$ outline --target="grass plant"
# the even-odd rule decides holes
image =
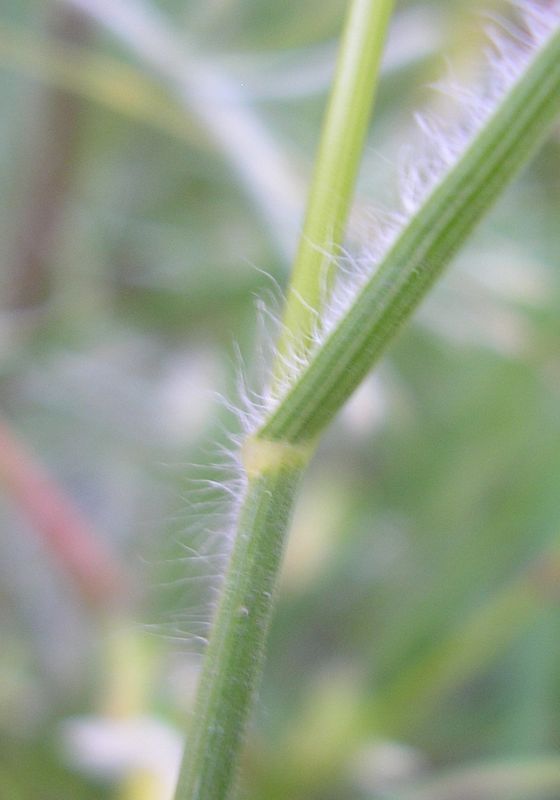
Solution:
[[[482,24],[462,0],[312,0],[286,3],[207,0],[8,0],[0,15],[1,174],[8,177],[0,223],[9,245],[0,323],[0,521],[2,528],[3,673],[0,694],[0,797],[71,797],[75,800],[378,800],[549,798],[560,792],[558,752],[558,498],[560,490],[557,231],[560,140],[553,124],[560,111],[560,5],[558,0],[486,0],[490,43],[481,54]],[[279,311],[263,307],[265,380],[237,375],[239,400],[211,409],[208,392],[234,396],[231,333],[243,354],[255,349],[253,297],[269,297],[271,280],[285,298]],[[410,111],[423,104],[418,87],[433,80],[443,51],[466,77],[438,83],[434,110],[419,115],[412,145],[401,161],[398,199],[389,211],[380,204]],[[185,461],[200,463],[184,510]],[[502,194],[503,198],[470,243],[466,240]],[[206,445],[218,437],[219,465]],[[314,170],[307,168],[319,137]]]
[[[527,5],[523,42],[507,41],[498,44],[490,79],[483,94],[462,93],[468,114],[454,130],[421,121],[433,147],[424,162],[413,166],[405,189],[403,217],[386,232],[386,249],[375,268],[368,260],[346,285],[332,287],[333,251],[339,245],[367,120],[382,38],[392,5],[358,0],[351,4],[304,229],[280,335],[277,365],[261,419],[242,444],[240,459],[246,483],[240,503],[232,553],[210,639],[175,800],[221,800],[231,796],[243,736],[258,684],[280,559],[299,480],[320,433],[358,385],[479,220],[542,140],[559,111],[560,83],[560,10]]]

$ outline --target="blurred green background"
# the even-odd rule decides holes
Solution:
[[[12,800],[168,800],[225,548],[218,489],[205,492],[201,479],[221,480],[228,470],[213,467],[237,422],[217,395],[233,398],[240,364],[256,380],[257,297],[277,308],[295,244],[345,5],[342,0],[118,0],[4,0],[0,17],[0,235],[2,243],[0,346],[0,487],[2,636],[0,706],[0,797]],[[251,800],[311,800],[560,798],[560,622],[556,608],[560,583],[559,248],[560,132],[559,128],[485,222],[372,377],[366,381],[327,436],[303,487],[283,572],[262,692],[241,775],[242,795]],[[447,71],[445,57],[467,81],[479,72],[484,22],[476,11],[506,12],[501,2],[398,1],[349,236],[349,247],[376,233],[371,207],[395,202],[399,153],[414,137],[413,110],[444,101],[426,87]],[[73,542],[86,562],[79,567],[69,554]]]

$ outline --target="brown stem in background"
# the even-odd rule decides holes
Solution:
[[[102,611],[116,606],[122,601],[129,586],[127,578],[113,556],[101,541],[93,528],[44,468],[10,428],[5,420],[0,419],[0,485],[26,517],[50,553],[73,582],[86,602],[92,609]]]
[[[16,237],[13,260],[11,266],[13,284],[11,306],[18,309],[30,309],[44,301],[48,294],[50,281],[49,261],[60,225],[74,164],[74,157],[79,140],[80,114],[83,105],[80,99],[58,88],[48,88],[41,91],[39,102],[41,110],[32,144],[32,152],[26,180],[26,194]],[[84,16],[71,9],[60,7],[54,9],[48,24],[47,36],[53,40],[73,44],[83,44],[89,37],[91,28]]]

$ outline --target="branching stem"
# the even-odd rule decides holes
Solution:
[[[317,437],[363,378],[486,211],[539,144],[560,109],[560,30],[554,15],[552,28],[489,115],[480,130],[404,227],[373,276],[366,281],[322,345],[310,355],[309,362],[245,447],[246,489],[240,505],[236,537],[205,661],[175,800],[225,800],[231,796],[244,733],[261,672],[277,574],[298,482]],[[317,247],[305,251],[309,255],[299,262],[287,308],[278,364],[287,364],[288,343],[298,358],[310,350],[310,335],[320,310],[324,262],[313,260]],[[360,139],[348,126],[346,134],[354,144],[339,191],[346,197],[338,217],[326,201],[321,237],[309,244],[320,245],[327,235],[335,239],[349,199]],[[382,2],[355,0],[349,18],[351,27],[354,13],[369,11],[369,21],[386,22],[391,4],[385,4],[386,16],[381,13]],[[370,62],[357,56],[354,77],[362,87],[361,71]],[[347,94],[363,100],[363,91],[343,82]],[[352,38],[347,31],[342,48],[351,47]],[[336,164],[336,154],[329,153],[324,163]],[[276,369],[275,380],[283,386],[285,377]],[[361,48],[371,47],[367,37],[359,39]],[[357,126],[362,114],[352,117]]]
[[[231,795],[243,736],[261,673],[267,631],[272,609],[274,589],[296,490],[303,469],[314,447],[310,440],[301,445],[250,437],[243,449],[243,461],[248,484],[240,513],[234,546],[204,664],[194,714],[176,794],[177,800],[224,800]],[[351,0],[348,12],[309,199],[307,215],[289,291],[274,378],[283,382],[283,351],[294,346],[303,354],[307,351],[309,336],[321,309],[325,262],[341,242],[378,80],[380,57],[394,0]]]

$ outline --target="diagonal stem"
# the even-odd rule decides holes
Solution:
[[[192,724],[176,792],[176,800],[223,800],[231,796],[244,733],[261,674],[266,637],[272,610],[275,584],[299,478],[312,452],[312,447],[253,440],[247,441],[243,455],[247,484],[240,512],[234,546],[203,667]],[[309,208],[287,304],[274,379],[283,381],[283,350],[294,345],[303,353],[321,305],[321,284],[325,276],[325,258],[321,250],[340,242],[349,208],[376,87],[381,53],[393,0],[351,0],[347,17],[309,203]]]

